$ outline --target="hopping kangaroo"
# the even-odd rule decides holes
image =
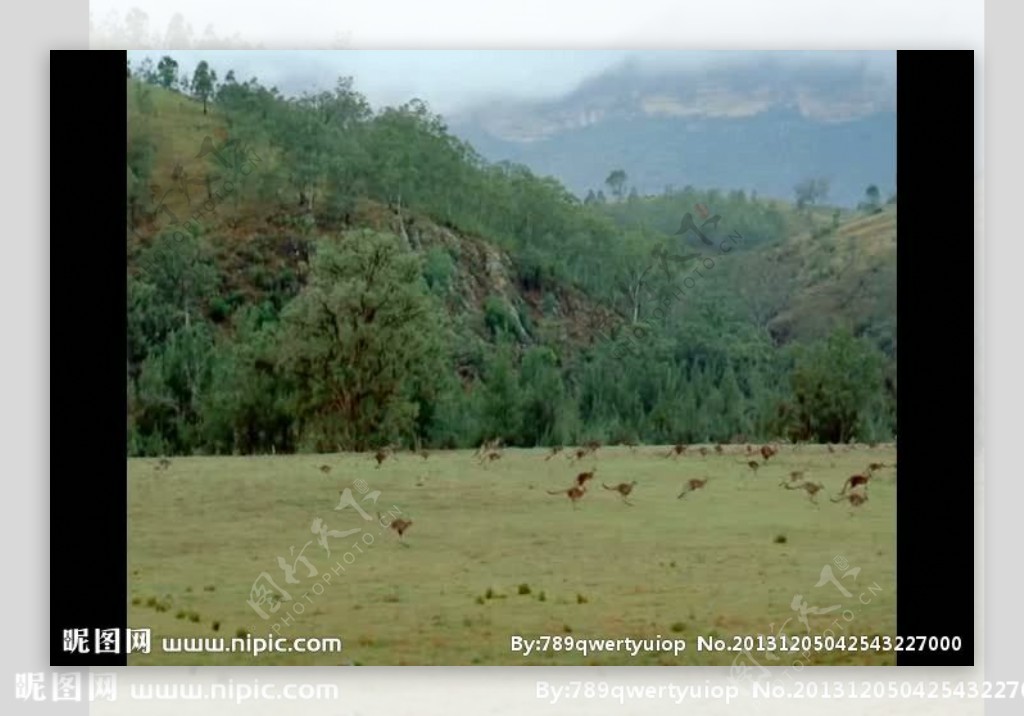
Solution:
[[[804,479],[805,471],[800,470],[790,472],[788,483],[792,484],[798,482]],[[779,485],[784,487],[787,486],[787,482],[785,479]]]
[[[627,505],[632,506],[628,499],[627,499],[637,482],[635,480],[629,483],[622,482],[615,486],[609,486],[603,482],[602,485],[605,489],[618,492],[623,501]]]
[[[847,490],[853,489],[859,486],[863,486],[866,492],[871,476],[869,472],[867,475],[863,475],[859,474],[851,476],[844,484],[843,488],[839,494],[844,496],[847,492]]]
[[[817,505],[817,493],[824,489],[824,484],[805,482],[799,485],[793,486],[789,484],[785,485],[786,489],[797,490],[803,490],[807,492],[809,500],[813,503]]]
[[[405,531],[413,524],[413,520],[406,520],[401,518],[397,518],[390,523],[389,527],[397,532],[400,541],[404,544],[403,537]],[[377,512],[379,522],[382,522],[381,513]]]
[[[868,496],[854,492],[847,495],[840,495],[830,500],[833,502],[839,502],[845,500],[849,502],[852,507],[858,507],[862,505],[868,500]]]
[[[681,493],[677,497],[678,500],[690,492],[703,488],[708,483],[708,479],[706,476],[703,480],[697,479],[691,479]]]
[[[744,464],[756,474],[758,469],[759,469],[760,465],[756,460],[751,460],[742,464]]]
[[[582,472],[577,475],[575,479],[576,485],[578,487],[585,487],[586,482],[594,478],[596,471],[596,467],[588,472]]]
[[[586,492],[585,486],[575,485],[565,490],[546,491],[552,495],[558,495],[565,494],[570,500],[575,511],[576,508],[576,504],[578,500],[582,499]]]
[[[677,458],[679,456],[685,453],[687,446],[684,444],[677,444],[672,446],[668,452],[665,456],[666,458],[673,457]]]

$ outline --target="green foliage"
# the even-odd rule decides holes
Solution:
[[[446,295],[452,287],[452,282],[455,272],[455,264],[450,253],[446,250],[435,246],[424,254],[424,261],[423,276],[432,292],[440,296]]]
[[[157,66],[155,79],[158,84],[166,89],[175,89],[179,81],[178,72],[179,65],[174,59],[169,56],[163,56],[160,60]]]
[[[216,72],[210,69],[207,61],[200,61],[197,66],[194,72],[191,84],[191,92],[203,102],[203,113],[207,114],[207,103],[209,99],[214,93],[214,87],[216,80]]]
[[[895,430],[895,275],[891,260],[848,272],[840,214],[819,208],[829,183],[815,178],[796,187],[798,208],[735,191],[666,188],[660,197],[626,196],[627,174],[617,168],[604,181],[615,202],[598,189],[581,202],[559,183],[518,164],[486,162],[419,99],[374,112],[346,77],[331,91],[290,97],[228,71],[220,85],[211,66],[201,61],[188,85],[235,142],[260,160],[260,172],[231,174],[233,210],[249,222],[242,232],[224,230],[215,211],[197,231],[166,231],[151,240],[129,237],[128,324],[129,441],[132,454],[288,452],[305,449],[367,448],[391,442],[461,449],[495,437],[524,446],[574,443],[587,440],[661,442],[775,438],[788,433],[820,439],[887,437]],[[157,67],[143,61],[130,80],[127,213],[132,226],[146,222],[150,185],[167,170],[161,127],[165,90],[177,87],[177,63],[165,56]],[[710,253],[695,236],[678,235],[681,215],[701,203],[722,219],[721,227],[707,229],[716,242],[738,235],[731,253]],[[847,321],[861,337],[851,348],[865,364],[834,363],[842,351],[827,341],[805,345]],[[355,230],[368,208],[387,216],[367,223],[392,227],[402,236]],[[833,234],[802,255],[789,238]],[[441,243],[426,243],[421,226],[448,233]],[[822,310],[800,312],[800,299]]]
[[[516,320],[509,309],[504,299],[498,296],[492,295],[486,298],[483,305],[485,325],[493,337],[498,338],[505,336],[515,335]]]
[[[793,415],[797,439],[841,443],[865,437],[857,434],[858,426],[874,422],[879,411],[878,400],[883,391],[883,355],[867,341],[853,337],[847,330],[839,329],[826,339],[810,345],[797,347],[794,368],[791,377],[794,406]]]
[[[403,251],[397,237],[365,231],[346,233],[340,241],[320,240],[313,260],[309,285],[282,311],[281,366],[296,388],[295,412],[319,447],[361,450],[412,435],[417,413],[413,395],[418,384],[431,384],[443,371],[443,313],[429,295],[416,257]]]
[[[609,188],[613,196],[621,201],[624,194],[624,187],[627,180],[627,175],[625,171],[621,169],[614,169],[609,175],[604,182]]]
[[[485,385],[483,392],[480,420],[484,436],[518,436],[523,420],[523,404],[520,392],[520,384],[515,365],[511,343],[502,343],[487,360],[484,376]]]

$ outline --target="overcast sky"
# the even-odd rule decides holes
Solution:
[[[240,82],[255,75],[265,87],[274,85],[287,94],[333,88],[337,76],[354,76],[355,86],[376,107],[404,102],[414,97],[422,98],[435,110],[446,115],[489,98],[540,98],[560,95],[574,89],[581,81],[628,60],[651,66],[701,67],[711,63],[742,60],[756,61],[757,55],[751,52],[707,52],[602,50],[406,50],[312,50],[308,51],[242,50],[186,50],[178,51],[130,51],[129,57],[134,67],[147,55],[157,61],[162,54],[171,54],[189,74],[200,59],[206,59],[222,78],[232,68]],[[865,65],[891,79],[895,78],[895,52],[773,52],[771,56],[794,62],[812,61]]]

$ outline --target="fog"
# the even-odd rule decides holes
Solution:
[[[286,95],[332,89],[338,76],[353,76],[356,88],[376,107],[401,103],[415,97],[425,100],[436,112],[451,114],[489,100],[541,99],[559,96],[575,89],[580,83],[607,70],[629,63],[641,68],[655,70],[670,68],[697,70],[716,65],[759,64],[768,56],[780,66],[835,65],[857,66],[877,74],[880,80],[895,81],[895,52],[741,52],[591,50],[312,50],[306,51],[184,50],[180,51],[129,51],[128,56],[134,68],[147,56],[155,62],[166,53],[178,60],[182,71],[190,73],[200,59],[208,61],[221,79],[232,68],[239,82],[256,76],[264,86],[276,86]]]

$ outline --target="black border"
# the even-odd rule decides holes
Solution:
[[[51,666],[125,665],[124,643],[128,599],[125,386],[125,162],[127,126],[123,51],[85,52],[51,51],[51,130],[51,233],[57,238],[52,283],[61,297],[52,302],[61,331],[52,337],[52,353],[68,367],[52,374],[51,497]],[[974,51],[898,52],[897,163],[904,182],[900,196],[898,256],[899,448],[903,472],[897,511],[897,631],[901,636],[959,636],[963,642],[961,652],[898,652],[898,665],[971,665],[975,664],[973,458],[952,417],[973,417],[973,382],[956,380],[954,366],[973,364],[973,341],[953,341],[950,328],[967,326],[973,321],[973,302],[967,298],[968,254],[946,248],[974,241]],[[63,629],[121,628],[122,654],[69,654],[63,651]]]
[[[126,190],[126,51],[51,51],[50,56],[50,217],[52,242],[51,308],[58,330],[50,334],[54,367],[51,374],[50,576],[50,666],[119,666],[128,663],[124,648],[128,598],[126,458],[126,254],[124,198]],[[120,653],[94,654],[94,629],[120,629]],[[89,629],[89,654],[64,652],[64,629]]]
[[[897,55],[897,168],[904,180],[898,195],[898,442],[897,464],[903,467],[897,504],[897,629],[899,636],[958,636],[963,640],[961,652],[898,652],[898,666],[969,666],[975,664],[974,490],[972,441],[974,408],[973,382],[967,374],[975,356],[969,327],[974,323],[970,279],[973,274],[975,143],[974,51],[900,51]]]

